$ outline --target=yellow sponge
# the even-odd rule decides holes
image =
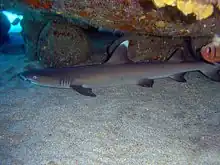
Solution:
[[[165,7],[166,5],[175,6],[181,11],[182,11],[184,15],[192,14],[192,13],[196,15],[197,20],[201,20],[207,18],[212,15],[214,9],[212,4],[201,4],[197,2],[195,1],[197,0],[153,0],[155,4],[158,8]],[[219,8],[220,10],[220,6],[218,6]]]
[[[176,0],[165,0],[165,2],[163,3],[167,4],[165,5],[176,6]]]
[[[164,2],[164,0],[153,0],[155,4],[158,8],[165,7],[166,5]]]
[[[193,10],[194,6],[191,0],[187,1],[181,0],[177,0],[177,8],[181,11],[182,11],[184,15],[187,15],[193,13]]]
[[[214,8],[213,10],[213,5],[210,4],[204,5],[196,3],[194,3],[193,13],[195,14],[198,20],[201,20],[206,18],[212,15]]]

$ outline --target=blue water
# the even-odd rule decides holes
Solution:
[[[22,15],[18,15],[14,13],[12,13],[8,11],[3,11],[2,13],[7,16],[7,17],[10,22],[11,23],[17,18],[19,18],[21,21],[23,18],[23,16]],[[9,33],[19,33],[23,30],[22,29],[20,22],[16,25],[13,25],[11,24],[11,29],[10,27]]]

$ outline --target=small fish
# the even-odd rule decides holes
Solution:
[[[220,61],[220,37],[216,35],[215,35],[212,42],[208,44],[207,45],[202,47],[200,52],[203,59],[208,62],[213,63],[219,63]]]
[[[120,85],[125,84],[134,84],[139,86],[148,88],[153,87],[154,79],[164,78],[168,77],[178,82],[186,82],[184,76],[186,72],[195,71],[200,71],[207,77],[214,81],[220,82],[220,76],[218,73],[220,66],[207,63],[200,61],[184,61],[183,53],[178,53],[171,56],[167,62],[159,63],[146,63],[140,62],[136,63],[128,59],[128,51],[129,41],[125,40],[114,50],[111,57],[107,59],[105,63],[101,64],[90,65],[82,66],[78,66],[67,68],[56,69],[54,68],[40,69],[27,71],[19,74],[22,79],[30,82],[37,85],[50,87],[67,88],[71,88],[77,92],[85,96],[96,97],[96,94],[92,90],[93,88],[100,87],[104,87]]]

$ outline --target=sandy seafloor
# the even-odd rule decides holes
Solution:
[[[30,85],[17,78],[8,81],[14,74],[20,72],[27,62],[22,55],[13,56],[5,55],[0,55],[0,75],[1,73],[0,86],[0,165],[117,165],[210,165],[220,165],[220,84],[209,80],[199,73],[191,73],[186,75],[187,83],[179,83],[169,79],[164,79],[156,80],[154,88],[142,88],[135,85],[131,86],[124,86],[94,89],[97,96],[96,98],[85,97],[72,90],[39,87]]]

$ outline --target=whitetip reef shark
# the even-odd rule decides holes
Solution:
[[[218,65],[209,64],[202,61],[186,61],[182,54],[175,54],[170,57],[167,62],[155,63],[139,62],[135,63],[128,58],[128,51],[129,41],[125,40],[116,47],[109,59],[105,63],[101,64],[90,65],[69,67],[67,68],[57,68],[36,69],[23,72],[18,75],[23,79],[37,85],[49,87],[64,88],[71,88],[81,94],[87,96],[96,97],[96,93],[93,93],[92,89],[98,87],[104,87],[120,85],[125,84],[134,84],[138,85],[142,87],[153,87],[154,79],[164,78],[168,77],[179,82],[186,82],[184,76],[185,72],[198,71],[202,72],[205,76],[214,81],[220,82],[220,76],[218,72],[220,68]]]

